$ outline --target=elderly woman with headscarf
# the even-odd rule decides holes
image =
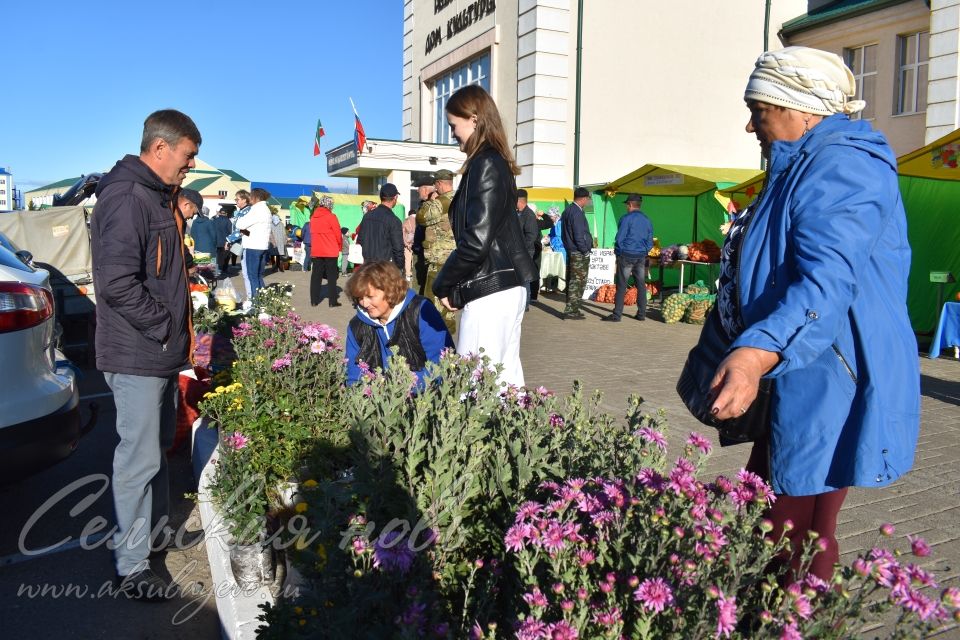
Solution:
[[[754,204],[732,224],[724,246],[715,317],[731,343],[711,382],[710,411],[718,421],[743,415],[757,396],[761,378],[773,380],[767,433],[755,441],[747,467],[771,483],[777,498],[768,511],[778,537],[789,519],[794,527],[786,533],[793,546],[792,568],[799,568],[799,547],[816,531],[823,551],[814,556],[810,572],[828,580],[840,555],[835,535],[837,516],[849,487],[886,487],[911,468],[919,429],[919,377],[917,348],[905,304],[910,260],[905,215],[899,192],[895,156],[884,136],[864,121],[849,119],[866,105],[855,98],[855,78],[837,55],[803,46],[763,53],[750,77],[744,97],[750,116],[745,131],[755,134],[768,161],[766,184]]]
[[[319,204],[314,210],[309,222],[312,271],[310,283],[310,304],[315,307],[320,304],[323,278],[327,280],[327,297],[330,307],[337,307],[341,305],[338,301],[337,281],[338,275],[337,261],[343,245],[340,222],[332,210],[334,205],[332,197],[325,195],[319,198]]]

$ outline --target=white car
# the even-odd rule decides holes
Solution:
[[[0,233],[0,368],[0,483],[16,480],[46,467],[70,455],[76,447],[81,436],[93,426],[94,416],[87,426],[81,427],[78,391],[74,370],[56,348],[58,328],[56,321],[54,299],[47,271],[33,267],[29,253],[18,250]]]

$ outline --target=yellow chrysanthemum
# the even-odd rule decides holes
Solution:
[[[308,489],[317,487],[318,485],[317,481],[313,479],[309,479],[303,482],[303,487]]]

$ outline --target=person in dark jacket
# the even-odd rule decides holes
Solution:
[[[362,247],[364,262],[372,261],[391,260],[402,270],[404,270],[404,248],[402,224],[392,210],[397,204],[399,192],[394,184],[386,183],[380,190],[380,205],[364,215],[357,234],[357,243]]]
[[[190,546],[203,537],[201,531],[187,537],[166,527],[169,498],[168,472],[165,454],[175,436],[179,371],[189,365],[192,342],[191,309],[185,260],[183,218],[175,212],[176,190],[195,162],[201,140],[199,130],[188,116],[173,109],[153,112],[145,121],[140,156],[126,155],[100,180],[90,229],[96,299],[96,363],[113,393],[119,439],[113,458],[112,492],[117,522],[113,537],[117,580],[126,596],[150,601],[169,598],[167,582],[149,568],[150,550]],[[155,540],[147,532],[162,532]]]
[[[422,388],[428,362],[438,363],[443,350],[453,347],[453,341],[438,311],[431,301],[409,289],[407,280],[392,262],[381,261],[361,264],[351,277],[347,285],[347,291],[357,307],[357,315],[348,325],[346,344],[347,384],[351,386],[360,380],[365,370],[383,369],[387,368],[391,347],[396,346],[417,378],[417,388]]]
[[[523,240],[534,262],[537,272],[537,278],[530,282],[530,290],[529,301],[537,300],[540,283],[539,277],[540,255],[543,247],[540,242],[541,234],[536,215],[527,203],[528,192],[524,189],[518,189],[517,209],[523,234]]]
[[[630,193],[625,200],[628,211],[619,221],[615,242],[616,268],[616,292],[614,312],[602,320],[617,322],[621,320],[629,276],[634,276],[638,293],[636,319],[644,322],[647,297],[645,284],[647,255],[653,246],[653,226],[649,219],[640,209],[642,198],[639,194]]]
[[[434,280],[433,291],[443,305],[451,310],[462,309],[458,334],[457,351],[463,354],[476,353],[482,348],[491,361],[503,365],[499,378],[501,383],[523,386],[524,380],[519,351],[521,326],[528,297],[528,283],[537,277],[535,266],[524,244],[516,209],[517,196],[514,176],[520,173],[509,147],[498,110],[492,98],[481,86],[469,85],[454,93],[446,105],[447,119],[454,137],[467,156],[460,186],[450,205],[451,223],[456,245]]]
[[[226,248],[227,240],[227,236],[231,233],[233,228],[229,209],[225,207],[221,207],[217,216],[213,219],[215,231],[216,249],[216,257],[219,277],[225,277],[231,254]]]
[[[216,255],[217,243],[217,232],[215,224],[202,210],[193,217],[193,221],[190,230],[190,235],[194,241],[194,251],[209,254],[213,259]]]
[[[589,190],[578,186],[574,191],[574,200],[564,211],[561,218],[561,232],[562,240],[567,256],[567,297],[564,313],[564,319],[585,319],[582,309],[582,298],[585,287],[593,241],[583,210],[590,198]]]
[[[337,284],[338,273],[337,260],[342,248],[342,235],[340,223],[333,211],[333,199],[325,194],[320,200],[309,221],[311,258],[316,267],[311,275],[310,286],[310,296],[311,306],[318,306],[320,302],[323,277],[327,279],[327,299],[330,307],[342,306],[338,301]]]

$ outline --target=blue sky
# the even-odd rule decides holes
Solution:
[[[353,138],[354,121],[348,97],[354,100],[368,137],[398,139],[401,133],[403,3],[398,0],[295,0],[171,3],[107,0],[94,3],[39,0],[12,0],[4,4],[4,48],[12,97],[0,101],[0,114],[5,125],[0,144],[0,166],[9,167],[17,187],[24,191],[66,178],[110,168],[125,153],[137,153],[144,118],[160,108],[177,108],[194,118],[204,139],[198,158],[217,167],[232,169],[255,181],[344,184],[344,180],[328,180],[324,155],[313,157],[313,135],[318,118],[327,132],[321,140],[322,152]]]

